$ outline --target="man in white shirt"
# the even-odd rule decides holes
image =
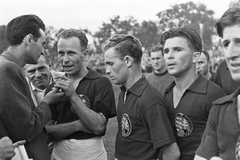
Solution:
[[[51,67],[48,57],[44,56],[46,55],[41,55],[39,59],[37,64],[27,64],[24,66],[25,74],[26,74],[30,89],[31,89],[32,98],[33,98],[36,107],[42,99],[43,99],[45,90],[49,84],[50,85],[56,78],[60,77],[63,77],[65,73],[61,72],[52,71],[50,67]]]

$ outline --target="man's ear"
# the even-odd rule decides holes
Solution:
[[[124,60],[127,65],[127,67],[129,67],[134,63],[134,59],[130,56],[126,56],[125,55]]]
[[[194,52],[193,59],[193,63],[197,63],[200,56],[200,52]]]
[[[33,40],[33,35],[31,34],[29,34],[25,36],[23,41],[27,44],[30,45]]]
[[[88,55],[88,51],[89,52],[87,48],[84,52],[83,51],[84,56]]]
[[[88,49],[87,49],[82,52],[83,56],[82,55],[84,62],[87,58],[88,52]]]

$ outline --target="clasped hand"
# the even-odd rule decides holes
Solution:
[[[64,76],[65,77],[57,78],[57,79],[55,83],[54,87],[58,88],[60,91],[64,92],[65,96],[68,98],[69,98],[73,95],[76,94],[75,89],[72,84],[72,82],[68,77]]]

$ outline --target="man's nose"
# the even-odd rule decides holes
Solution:
[[[35,77],[39,77],[43,74],[42,73],[36,70],[35,75]]]

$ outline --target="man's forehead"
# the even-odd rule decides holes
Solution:
[[[160,50],[158,51],[151,52],[150,56],[151,54],[151,57],[157,57],[155,56],[160,57],[162,55],[162,51]]]
[[[188,43],[187,39],[183,37],[175,37],[167,39],[164,45],[164,48],[172,47],[170,48],[175,47],[181,47],[187,45]]]
[[[226,39],[227,38],[228,40],[229,36],[230,36],[238,38],[240,38],[240,32],[239,34],[240,30],[240,24],[234,24],[236,25],[229,26],[224,28],[223,31],[223,39],[222,40]]]

